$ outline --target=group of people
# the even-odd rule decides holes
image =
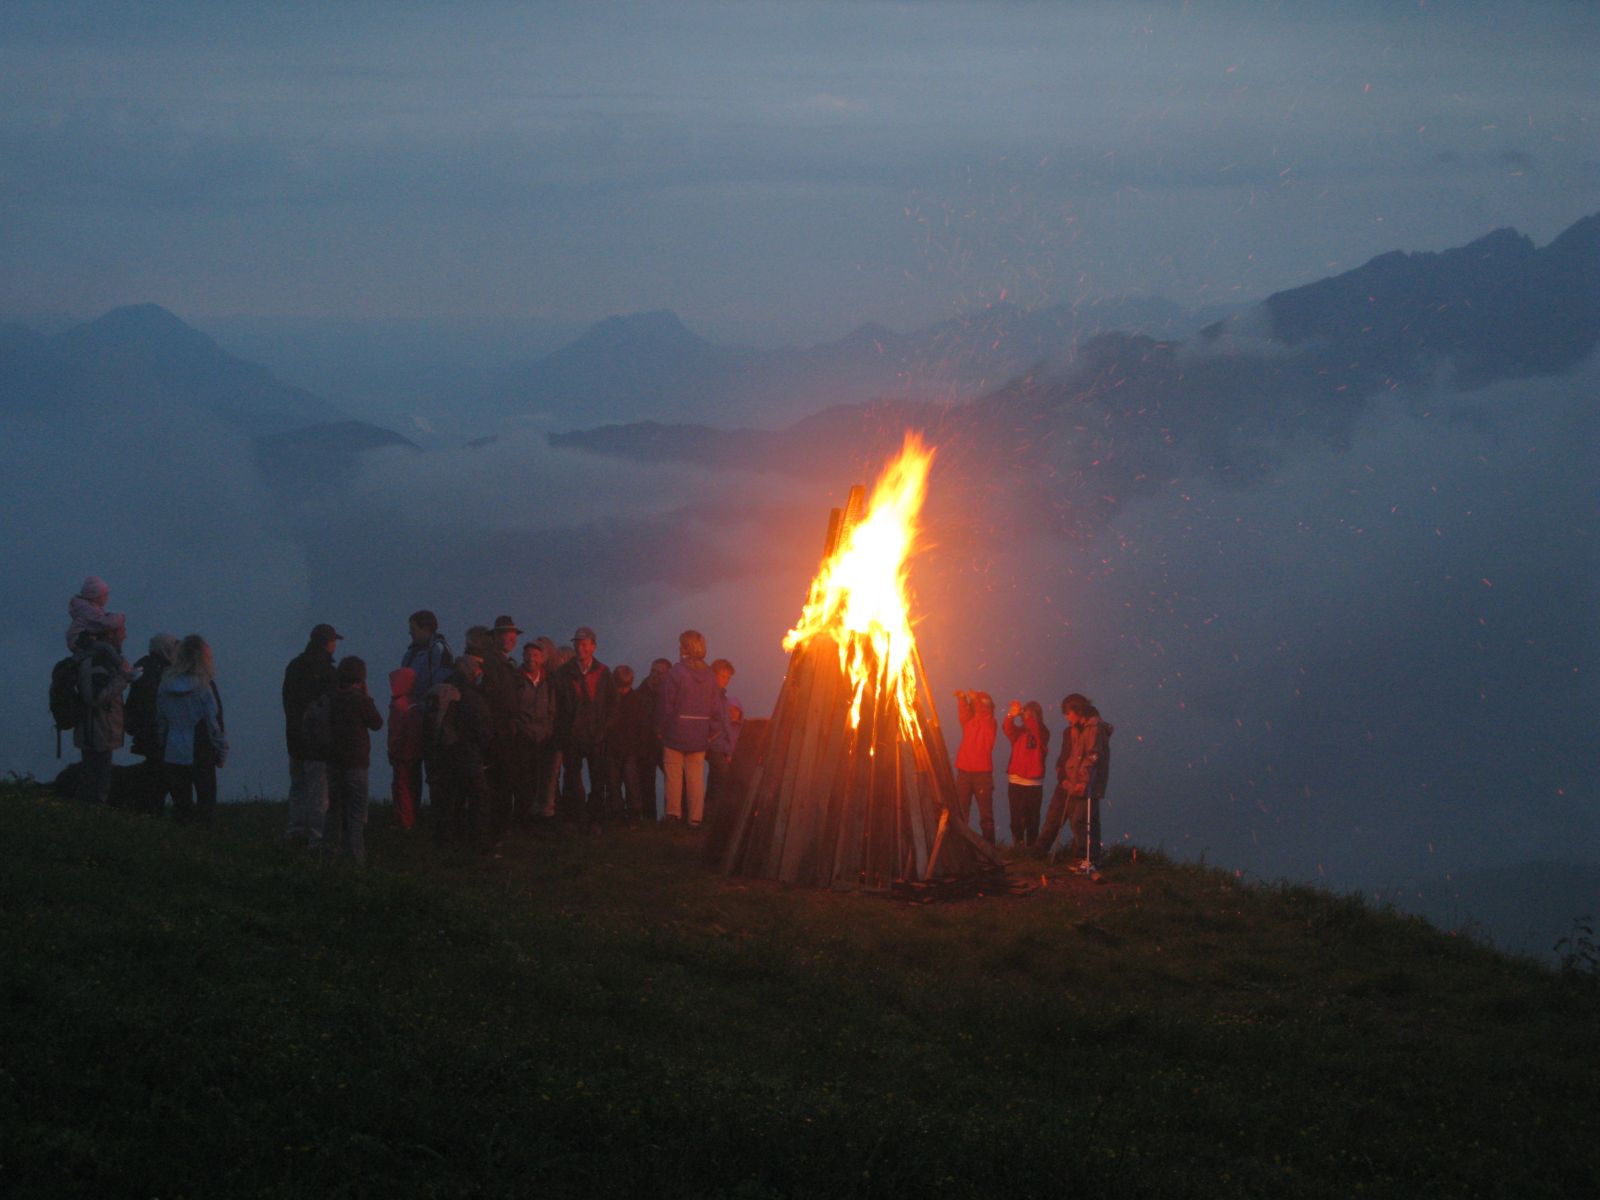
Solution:
[[[1009,703],[1003,725],[996,721],[994,699],[985,691],[959,690],[955,693],[962,734],[956,757],[956,818],[967,823],[975,799],[982,837],[995,844],[994,791],[994,748],[1001,728],[1011,745],[1006,770],[1011,832],[1016,847],[1048,854],[1065,824],[1071,828],[1071,863],[1097,866],[1101,851],[1099,802],[1104,796],[1110,765],[1109,743],[1113,730],[1085,695],[1074,692],[1063,698],[1060,708],[1066,724],[1055,767],[1056,785],[1041,829],[1040,818],[1047,770],[1050,732],[1044,723],[1042,706],[1036,701]]]
[[[553,819],[598,833],[608,821],[657,820],[656,772],[664,775],[664,817],[695,829],[723,795],[743,719],[743,707],[726,692],[735,670],[725,658],[706,663],[706,638],[694,629],[681,633],[678,661],[656,658],[641,682],[630,665],[608,666],[597,659],[595,630],[580,626],[567,648],[544,636],[523,640],[524,631],[509,614],[466,630],[461,654],[453,653],[432,611],[418,610],[408,620],[409,642],[390,674],[386,750],[392,770],[391,797],[402,829],[416,829],[426,789],[434,838],[499,853],[510,829]],[[341,636],[332,625],[319,624],[285,671],[282,694],[291,783],[285,836],[290,842],[323,848],[342,838],[346,853],[363,862],[372,734],[386,726],[367,690],[367,664],[353,655],[334,661]]]
[[[114,753],[131,741],[131,752],[143,761],[130,775],[129,802],[137,811],[159,815],[170,796],[177,820],[209,820],[216,806],[217,774],[229,752],[212,650],[202,636],[158,633],[149,640],[148,653],[131,666],[122,653],[127,636],[126,615],[108,610],[109,586],[98,576],[89,576],[68,604],[67,655],[52,672],[51,706],[59,731],[70,729],[80,757],[76,796],[90,803],[111,803]]]
[[[433,837],[498,853],[510,829],[552,820],[598,832],[609,821],[658,820],[656,773],[663,775],[664,819],[697,829],[715,806],[729,802],[730,765],[744,721],[743,707],[727,693],[735,669],[725,658],[706,663],[706,638],[694,629],[680,634],[677,661],[657,657],[642,681],[628,664],[611,668],[596,658],[597,634],[585,625],[565,647],[544,636],[529,639],[509,614],[466,631],[462,653],[454,655],[432,612],[422,609],[409,617],[407,645],[390,673],[386,750],[392,773],[391,798],[402,829],[417,828],[425,791],[431,800]],[[108,610],[109,586],[92,575],[69,602],[68,657],[55,666],[51,708],[82,754],[76,795],[93,804],[112,800],[112,755],[126,744],[142,763],[131,772],[130,806],[159,815],[170,796],[178,820],[210,819],[228,744],[212,649],[200,635],[155,634],[144,656],[131,666],[122,653],[127,634],[125,614]],[[1101,850],[1099,802],[1106,790],[1113,728],[1083,694],[1072,692],[1060,704],[1065,723],[1048,810],[1043,803],[1051,736],[1038,701],[1011,702],[1001,723],[989,692],[956,691],[961,737],[955,763],[954,817],[967,824],[975,800],[981,835],[994,844],[994,752],[1001,729],[1010,744],[1006,773],[1012,840],[1018,848],[1049,852],[1065,824],[1071,830],[1073,862],[1097,864]],[[320,623],[285,671],[281,694],[291,775],[286,840],[364,861],[372,733],[385,729],[360,656],[335,657],[342,634]]]

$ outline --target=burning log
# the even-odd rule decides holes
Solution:
[[[758,742],[735,764],[736,804],[712,831],[711,846],[725,872],[820,887],[873,889],[995,872],[1004,867],[996,851],[950,815],[955,798],[954,775],[910,626],[905,590],[905,569],[933,455],[909,434],[901,457],[886,469],[867,506],[863,486],[854,487],[845,508],[832,510],[823,560],[800,621],[784,641],[792,655],[774,710]]]

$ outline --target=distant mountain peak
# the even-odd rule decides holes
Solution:
[[[1472,387],[1497,379],[1558,373],[1586,357],[1600,341],[1600,296],[1593,283],[1600,266],[1600,218],[1591,216],[1577,222],[1543,249],[1512,227],[1499,228],[1465,245],[1436,252],[1388,252],[1349,272],[1275,294],[1263,302],[1274,340],[1293,347],[1315,340],[1339,347],[1338,354],[1392,379],[1428,371],[1440,358],[1453,360],[1457,386]]]
[[[1462,247],[1462,252],[1483,254],[1490,253],[1533,254],[1536,248],[1531,238],[1510,226],[1498,228]]]
[[[189,325],[165,308],[153,302],[114,308],[94,320],[70,330],[63,337],[82,345],[104,346],[137,344],[171,351],[214,354],[221,351],[212,338]]]
[[[592,343],[703,344],[704,340],[691,332],[674,312],[665,308],[640,313],[610,316],[594,324],[578,341]]]
[[[156,303],[143,303],[113,308],[87,324],[86,328],[122,332],[197,332],[168,309]]]

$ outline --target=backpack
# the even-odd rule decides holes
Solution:
[[[453,684],[439,684],[430,689],[424,700],[422,725],[424,754],[437,750],[448,750],[458,744],[459,736],[456,728],[454,708],[460,693]]]
[[[309,758],[326,760],[333,748],[332,694],[325,692],[314,699],[307,707],[301,717],[300,731]]]
[[[79,656],[68,656],[55,664],[52,670],[49,692],[49,705],[57,736],[57,758],[61,756],[61,732],[77,728],[87,719],[88,712],[80,686]]]

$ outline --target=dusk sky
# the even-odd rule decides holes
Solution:
[[[1186,305],[1242,301],[1350,268],[1385,250],[1445,249],[1509,224],[1542,243],[1599,206],[1600,8],[1586,3],[1097,4],[965,3],[297,5],[50,3],[7,4],[0,41],[0,316],[95,315],[114,305],[155,301],[196,322],[232,317],[548,319],[577,322],[665,307],[714,340],[783,343],[835,338],[868,319],[902,329],[1005,297],[1026,305],[1158,293]]]

